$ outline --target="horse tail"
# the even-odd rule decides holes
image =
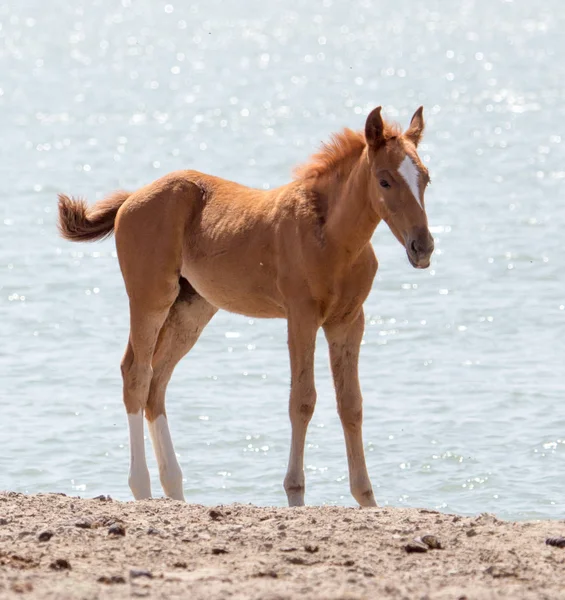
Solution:
[[[84,199],[76,199],[59,193],[58,210],[59,214],[58,227],[61,237],[71,241],[91,241],[104,239],[113,233],[115,220],[118,210],[132,193],[124,191],[117,191],[89,208]]]

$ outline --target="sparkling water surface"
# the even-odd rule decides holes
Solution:
[[[128,306],[112,240],[82,245],[62,241],[56,233],[56,193],[73,193],[93,201],[116,188],[135,189],[176,168],[194,168],[264,189],[289,181],[293,168],[342,125],[360,129],[370,108],[382,103],[386,116],[406,125],[417,106],[424,104],[428,129],[420,153],[433,178],[425,200],[437,247],[430,270],[416,272],[384,224],[373,239],[381,267],[366,306],[367,322],[360,366],[365,402],[365,436],[368,466],[380,505],[422,506],[461,513],[491,511],[505,518],[565,517],[565,272],[563,268],[565,151],[565,12],[560,1],[337,1],[164,2],[151,0],[0,3],[0,118],[2,137],[0,216],[0,488],[29,492],[58,491],[90,497],[102,493],[127,500],[128,438],[119,367],[128,334]],[[168,414],[189,501],[210,504],[233,501],[285,505],[283,485],[291,430],[287,415],[289,371],[284,320],[257,320],[220,312],[176,371],[168,392]],[[306,451],[307,503],[351,505],[343,439],[335,407],[324,338],[320,335],[317,356],[318,405],[309,432]],[[154,495],[162,495],[152,452],[148,452]]]

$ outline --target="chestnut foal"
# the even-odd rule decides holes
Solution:
[[[304,505],[305,485],[303,463],[306,432],[315,408],[314,356],[317,331],[322,327],[328,342],[338,410],[345,436],[351,493],[361,506],[376,506],[365,462],[362,434],[362,399],[358,375],[358,356],[364,329],[363,303],[369,294],[378,264],[370,242],[376,227],[383,219],[406,250],[409,262],[416,268],[428,268],[434,246],[424,206],[424,192],[430,178],[416,151],[424,129],[422,106],[416,111],[406,132],[383,121],[380,106],[368,115],[364,133],[344,129],[298,170],[294,181],[277,189],[261,191],[190,170],[171,173],[133,193],[118,192],[90,208],[82,201],[59,195],[59,229],[64,238],[74,241],[97,240],[115,232],[118,257],[130,304],[130,336],[122,362],[123,396],[129,422],[131,458],[129,484],[135,499],[151,498],[150,479],[145,456],[143,414],[147,419],[165,495],[184,501],[181,469],[174,452],[165,410],[165,390],[176,365],[191,348],[218,308],[253,317],[287,318],[291,372],[290,415],[292,434],[289,462],[284,484],[290,507]]]

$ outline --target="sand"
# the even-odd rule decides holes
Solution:
[[[164,499],[136,502],[116,502],[107,497],[84,499],[57,494],[26,495],[11,492],[0,494],[0,598],[124,598],[135,597],[202,600],[231,599],[281,600],[286,599],[430,599],[470,600],[500,598],[525,599],[565,598],[565,549],[546,545],[546,538],[565,534],[564,521],[506,522],[486,514],[471,518],[445,514],[427,509],[315,507],[288,509],[235,504],[215,507],[186,504]],[[444,548],[409,554],[405,546],[424,534],[433,534]]]

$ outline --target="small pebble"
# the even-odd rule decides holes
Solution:
[[[23,594],[23,593],[32,591],[33,590],[33,586],[31,582],[27,581],[25,582],[13,582],[10,587],[11,587],[11,590],[19,594]]]
[[[224,517],[221,511],[215,509],[211,509],[208,514],[212,520],[219,520]]]
[[[552,538],[547,538],[545,543],[548,545],[560,548],[564,548],[565,546],[565,537],[550,537]]]
[[[267,570],[269,571],[261,571],[253,575],[253,577],[261,577],[278,578],[278,574],[276,571],[272,570]]]
[[[410,543],[406,544],[404,548],[407,553],[424,553],[428,551],[428,547],[425,544],[417,542],[412,542],[414,543]]]
[[[147,530],[147,534],[150,535],[159,535],[160,533],[160,531],[158,529],[151,527]]]
[[[125,529],[122,524],[117,523],[115,523],[109,527],[108,532],[109,535],[124,536],[125,536]]]
[[[319,551],[319,546],[317,545],[306,544],[304,547],[305,551],[311,553],[315,553]]]
[[[188,566],[186,562],[182,561],[178,561],[173,564],[173,567],[178,568],[182,568],[186,569]]]
[[[122,584],[126,583],[126,581],[124,577],[119,575],[114,575],[112,576],[103,576],[99,577],[97,581],[100,583],[111,584]]]
[[[467,538],[468,537],[473,537],[477,535],[477,531],[474,529],[472,528],[466,531]]]
[[[9,522],[7,518],[1,517],[0,520],[0,525],[7,525]]]
[[[94,500],[98,500],[104,502],[111,502],[112,500],[112,498],[108,495],[109,496],[102,495],[100,495],[93,498]]]
[[[57,559],[49,565],[51,569],[56,570],[70,570],[71,566],[69,562],[65,559],[60,558],[58,559]]]
[[[108,527],[117,523],[123,522],[115,517],[107,515],[101,515],[93,521],[92,526],[93,528],[104,527]]]
[[[38,538],[39,542],[44,542],[48,541],[52,538],[54,534],[52,531],[46,530],[39,533]]]
[[[423,543],[431,549],[442,549],[442,545],[439,539],[435,536],[430,534],[426,534],[415,540]]]
[[[130,573],[130,578],[135,579],[135,578],[144,577],[151,579],[153,578],[153,574],[149,571],[147,570],[135,569],[131,569],[129,575]]]
[[[212,552],[213,555],[217,555],[226,554],[230,552],[227,549],[219,547],[214,547],[211,552]]]
[[[75,522],[75,525],[77,528],[88,529],[92,528],[92,523],[89,519],[83,518]]]

